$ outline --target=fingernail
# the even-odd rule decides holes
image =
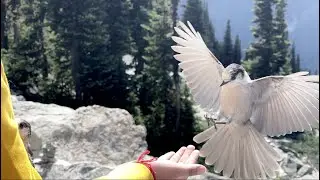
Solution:
[[[204,166],[200,166],[200,168],[199,166],[197,170],[199,174],[205,173],[207,170],[208,169]]]

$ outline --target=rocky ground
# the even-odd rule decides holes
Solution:
[[[114,109],[97,106],[82,107],[76,110],[52,104],[43,104],[26,101],[20,97],[13,96],[13,102],[16,120],[18,121],[23,120],[30,122],[32,129],[31,145],[34,156],[34,162],[43,179],[92,179],[107,174],[117,165],[134,160],[147,148],[145,127],[134,124],[133,118],[127,111],[120,109]],[[267,139],[278,151],[282,152],[284,159],[281,163],[283,171],[279,173],[280,179],[319,179],[319,171],[311,165],[305,157],[301,157],[296,153],[283,145],[282,140]],[[210,173],[206,173],[205,175],[195,176],[189,179],[226,179],[225,177]]]

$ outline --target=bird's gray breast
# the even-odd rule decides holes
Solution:
[[[222,88],[220,92],[220,114],[225,117],[229,119],[231,121],[242,122],[246,122],[251,117],[252,107],[251,108],[252,104],[251,92],[250,88],[246,84],[238,82],[230,82],[221,87]]]

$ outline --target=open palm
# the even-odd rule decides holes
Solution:
[[[186,147],[182,147],[176,152],[169,152],[159,157],[157,160],[150,163],[155,173],[156,178],[157,180],[164,179],[180,179],[185,180],[190,176],[198,175],[202,174],[206,171],[206,167],[202,165],[196,163],[198,159],[199,155],[199,151],[194,149],[196,148],[192,145],[190,145]]]

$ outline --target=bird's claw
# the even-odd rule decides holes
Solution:
[[[215,118],[210,117],[208,114],[205,114],[204,116],[208,123],[208,126],[210,126],[210,124],[209,123],[212,122],[214,127],[215,127],[216,131],[217,129],[217,124],[227,124],[227,122],[223,121],[217,121],[217,119]]]
[[[217,130],[216,121],[213,121],[213,124],[216,130]]]
[[[210,122],[212,122],[217,130],[216,125],[215,123],[216,119],[211,117],[211,116],[206,113],[204,116],[204,117],[207,121],[209,127],[210,126]]]

